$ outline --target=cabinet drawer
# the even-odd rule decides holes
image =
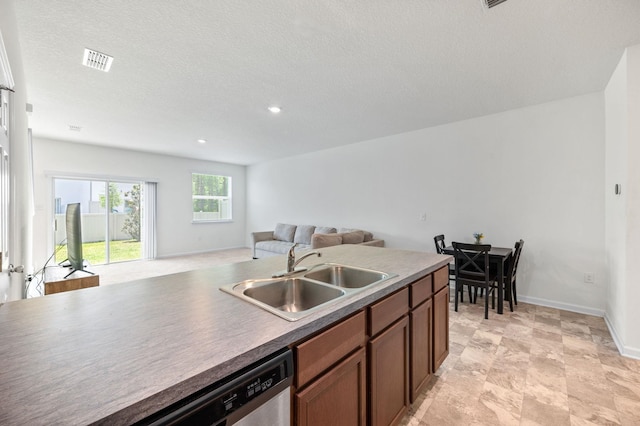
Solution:
[[[433,292],[436,293],[441,289],[449,285],[449,270],[447,265],[433,273]]]
[[[418,305],[432,296],[433,293],[432,276],[431,274],[418,280],[410,285],[410,307],[413,308],[417,307]]]
[[[297,374],[295,380],[296,387],[300,388],[324,371],[348,355],[355,349],[364,345],[366,337],[365,332],[365,312],[361,311],[350,318],[344,320],[294,348],[294,353],[297,369]]]
[[[374,336],[391,324],[399,318],[408,312],[408,288],[406,287],[401,290],[370,306],[369,309],[369,330],[370,336]]]

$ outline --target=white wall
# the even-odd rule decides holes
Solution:
[[[512,246],[519,237],[525,240],[519,275],[519,299],[602,315],[605,295],[604,242],[604,103],[602,92],[506,112],[248,167],[247,172],[247,231],[274,229],[276,222],[354,227],[370,230],[390,247],[434,251],[433,236],[443,232],[448,240],[471,241],[474,231],[484,232],[486,242],[498,246]],[[584,284],[584,272],[595,272],[596,284]],[[418,220],[426,212],[426,222]]]
[[[606,245],[605,249],[610,283],[607,296],[606,317],[620,351],[626,355],[640,358],[640,311],[637,307],[637,302],[640,298],[640,287],[639,283],[640,269],[640,182],[640,169],[637,165],[637,160],[640,156],[640,44],[627,49],[622,57],[605,90],[606,108]],[[613,195],[613,187],[615,183],[622,184],[622,194],[618,196]]]
[[[36,266],[40,266],[50,255],[53,248],[53,234],[51,223],[53,208],[52,179],[54,175],[123,178],[133,178],[157,181],[157,255],[161,257],[245,246],[245,187],[245,167],[235,165],[167,156],[43,139],[34,139],[35,211],[34,246]],[[191,172],[228,175],[232,177],[233,193],[233,222],[192,224]]]

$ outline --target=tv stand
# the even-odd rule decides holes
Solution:
[[[83,263],[82,269],[73,269],[63,278],[65,279],[77,271],[85,272],[91,275],[95,275],[94,273],[84,268],[88,267],[88,263],[84,260]],[[65,259],[65,260],[59,263],[58,262],[58,266],[71,269],[71,262],[69,262],[69,259]]]
[[[64,276],[64,279],[66,279],[70,276],[76,272],[84,272],[91,275],[95,275],[95,273],[89,271],[83,268],[84,269],[72,269],[68,274]]]
[[[99,286],[99,275],[96,274],[86,269],[69,271],[68,267],[56,265],[47,267],[44,274],[44,295],[74,290],[91,287]]]

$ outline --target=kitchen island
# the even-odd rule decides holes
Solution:
[[[394,273],[398,276],[344,299],[295,322],[290,322],[220,290],[221,286],[249,279],[268,277],[285,266],[285,257],[267,258],[106,286],[96,287],[8,303],[0,307],[0,424],[131,424],[285,347],[292,345],[448,264],[452,257],[429,253],[349,245],[320,249],[323,258],[307,258],[300,265],[331,262]]]

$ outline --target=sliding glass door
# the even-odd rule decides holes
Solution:
[[[144,186],[143,182],[125,182],[100,180],[56,178],[54,183],[55,215],[55,242],[56,246],[55,261],[59,263],[66,259],[66,248],[64,241],[66,236],[65,221],[66,206],[71,203],[81,203],[83,258],[92,265],[131,260],[143,259],[143,246],[142,199]]]

